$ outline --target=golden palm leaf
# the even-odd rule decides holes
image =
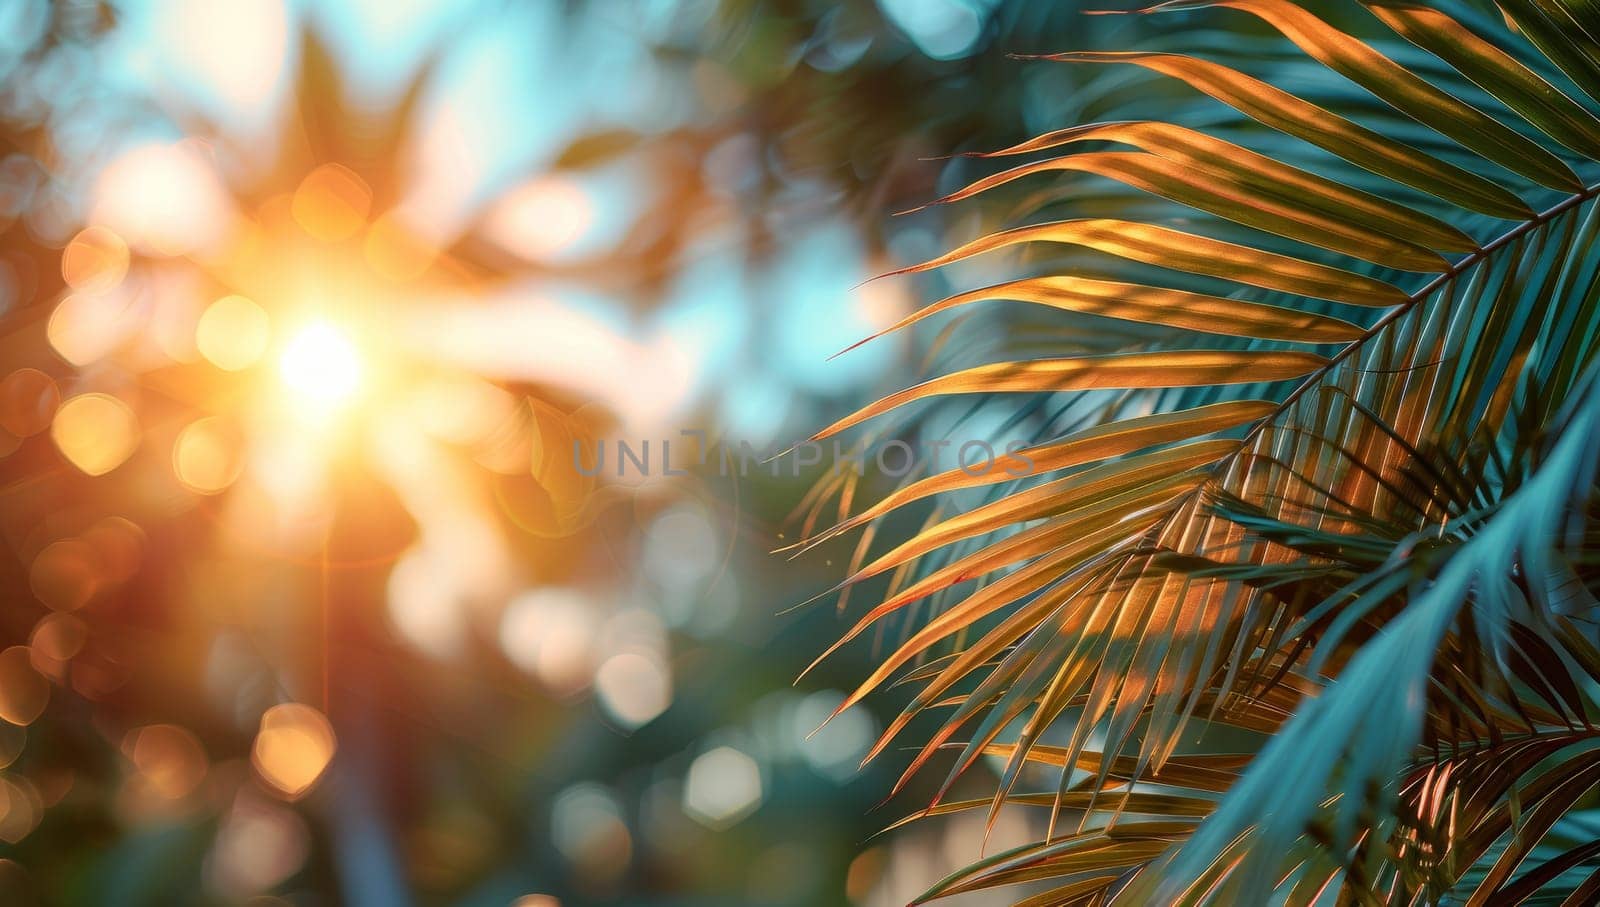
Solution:
[[[1321,903],[1521,902],[1590,903],[1600,888],[1600,848],[1582,835],[1586,798],[1600,783],[1600,649],[1596,649],[1596,464],[1600,459],[1600,204],[1600,12],[1578,0],[1500,2],[1497,17],[1469,4],[1366,1],[1362,11],[1313,9],[1283,0],[1179,1],[1145,12],[1254,15],[1327,71],[1294,93],[1229,63],[1170,53],[1065,53],[1046,59],[1083,65],[1130,64],[1186,84],[1247,118],[1238,143],[1169,122],[1127,119],[1066,128],[979,158],[1047,155],[978,180],[942,201],[991,196],[1022,180],[1103,178],[1166,201],[1159,217],[1131,219],[1069,216],[992,232],[903,272],[924,273],[1013,246],[1069,250],[1016,280],[948,295],[895,327],[984,301],[1015,301],[1088,332],[1113,321],[1139,327],[1048,356],[971,365],[885,397],[821,431],[818,440],[953,395],[1049,401],[1065,418],[1037,420],[1039,438],[1014,458],[916,479],[807,541],[814,544],[936,499],[947,514],[851,572],[846,586],[912,567],[845,638],[920,603],[931,611],[845,702],[855,704],[903,673],[917,692],[874,751],[879,754],[919,716],[937,715],[906,775],[951,752],[955,757],[929,813],[1026,805],[1052,816],[1044,839],[956,872],[926,897],[1029,882],[1024,904]],[[953,782],[985,756],[1005,765],[991,800],[945,802]],[[1027,765],[1055,766],[1056,790],[1019,791]]]

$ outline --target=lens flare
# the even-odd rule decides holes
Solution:
[[[279,373],[283,384],[299,398],[322,409],[335,408],[349,401],[359,388],[361,381],[361,360],[357,348],[345,332],[328,322],[316,322],[303,328],[290,339],[280,354]]]

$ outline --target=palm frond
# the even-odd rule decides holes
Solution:
[[[1045,357],[973,364],[887,396],[817,433],[818,440],[948,398],[1045,401],[1034,444],[973,472],[953,470],[913,481],[807,539],[810,545],[935,499],[955,510],[874,558],[864,541],[845,587],[891,572],[902,576],[840,643],[923,600],[934,610],[846,701],[846,708],[905,674],[916,693],[873,751],[880,754],[919,715],[939,715],[901,783],[939,757],[955,753],[929,814],[982,807],[942,802],[955,780],[987,755],[1004,760],[989,815],[1008,803],[1045,807],[1051,818],[1044,840],[962,870],[928,896],[1049,880],[1027,903],[1312,902],[1334,888],[1350,900],[1395,903],[1583,898],[1600,886],[1598,848],[1555,840],[1600,778],[1592,724],[1597,709],[1595,467],[1600,458],[1600,203],[1600,23],[1590,6],[1555,0],[1501,4],[1502,20],[1462,5],[1371,0],[1328,17],[1286,0],[1180,1],[1147,10],[1166,14],[1208,7],[1256,16],[1326,71],[1314,90],[1292,92],[1233,63],[1165,52],[1067,52],[1044,60],[1102,67],[1123,62],[1185,84],[1244,117],[1227,139],[1169,121],[1127,118],[1068,127],[978,158],[1051,155],[978,179],[941,202],[992,197],[1044,179],[1110,181],[1160,200],[1152,217],[1077,216],[1093,193],[1046,201],[1069,216],[995,231],[900,273],[925,273],[1012,247],[1055,251],[1021,278],[947,295],[890,330],[984,302],[1021,301],[1046,338],[1113,322],[1128,328]],[[1211,739],[1258,741],[1220,785],[1195,787],[1194,767]],[[1057,791],[1015,792],[1027,764],[1059,766]]]

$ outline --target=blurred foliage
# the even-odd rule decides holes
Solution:
[[[831,663],[791,692],[795,674],[838,628],[828,608],[778,614],[832,579],[826,556],[797,565],[767,556],[805,483],[763,474],[741,485],[729,522],[733,551],[721,597],[724,621],[673,627],[670,644],[676,689],[669,709],[638,729],[625,728],[589,694],[545,690],[482,634],[452,661],[437,661],[398,639],[379,611],[389,558],[416,530],[389,488],[360,475],[339,486],[332,558],[346,569],[220,555],[213,543],[217,507],[176,508],[141,481],[91,478],[72,469],[40,426],[30,424],[0,462],[6,552],[0,570],[4,683],[26,692],[48,677],[48,703],[38,718],[1,736],[7,818],[0,822],[0,901],[19,904],[167,904],[244,902],[258,894],[301,905],[344,903],[503,905],[538,892],[577,904],[821,904],[886,903],[919,884],[951,837],[862,845],[892,817],[868,809],[890,780],[881,770],[853,773],[854,751],[804,742],[871,655]],[[471,226],[440,258],[484,287],[518,273],[624,290],[643,305],[694,257],[692,226],[723,225],[754,259],[780,251],[788,219],[850,210],[870,237],[884,228],[884,209],[927,200],[945,165],[922,158],[1009,141],[1064,109],[1072,83],[1032,77],[1003,53],[1056,49],[1084,23],[1063,5],[1004,3],[985,15],[980,38],[960,60],[932,61],[872,3],[735,3],[718,6],[704,28],[660,42],[658,54],[727,104],[689,126],[654,134],[603,127],[575,139],[552,166],[577,173],[629,160],[662,190],[618,242],[588,258],[537,267],[511,261]],[[65,2],[16,6],[46,12],[26,46],[11,48],[1,92],[4,376],[39,368],[59,395],[122,380],[151,424],[177,424],[194,413],[179,391],[202,380],[183,370],[129,377],[65,364],[45,337],[51,311],[63,297],[62,254],[82,226],[83,179],[120,131],[159,121],[207,142],[220,159],[252,151],[200,110],[161,104],[112,84],[97,67],[96,47],[116,25],[115,5]],[[398,107],[378,115],[350,106],[335,54],[307,32],[298,45],[297,97],[278,158],[226,186],[245,209],[268,207],[317,166],[335,161],[358,175],[380,212],[404,189],[395,153],[432,68],[425,65]],[[251,761],[261,704],[310,699],[326,712],[340,746],[330,776],[299,801],[275,795]],[[629,570],[649,508],[603,516],[573,536],[519,539],[517,552],[543,584],[604,583]],[[55,610],[31,563],[52,538],[108,540],[139,564],[70,613]],[[685,814],[686,787],[698,759],[724,746],[757,757],[761,784],[755,810],[724,826]],[[756,159],[760,177],[729,195],[716,182],[722,153]],[[571,416],[585,401],[529,383],[510,387]],[[180,264],[133,254],[127,267],[136,275],[170,275]],[[164,451],[130,464],[149,474],[170,468]],[[319,623],[326,599],[358,603]],[[231,288],[219,274],[200,275],[206,293]],[[721,477],[706,476],[713,493],[733,494]]]

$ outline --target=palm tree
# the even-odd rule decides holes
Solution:
[[[1219,8],[1204,20],[1234,27],[1254,15],[1268,31],[1191,32],[1183,46],[1212,52],[1065,53],[1046,58],[1118,73],[1102,103],[1161,114],[1066,128],[982,157],[1050,154],[975,181],[943,202],[1039,184],[1038,174],[1070,175],[1020,203],[1046,218],[989,233],[905,271],[921,274],[1018,245],[1037,253],[1017,279],[951,295],[906,318],[896,329],[983,300],[1022,302],[982,334],[986,353],[1000,333],[1013,357],[955,369],[883,398],[821,431],[822,440],[919,401],[923,415],[1007,411],[1006,432],[1030,435],[1024,451],[911,480],[808,542],[868,526],[844,586],[887,577],[887,590],[845,640],[894,615],[921,614],[845,707],[898,679],[916,691],[873,752],[878,755],[910,725],[928,728],[900,785],[937,758],[954,757],[926,815],[1017,806],[1049,816],[1042,840],[986,858],[938,883],[922,900],[1027,882],[1020,904],[1595,903],[1600,896],[1600,641],[1596,634],[1600,437],[1600,118],[1600,11],[1584,0],[1504,0],[1489,4],[1364,0],[1359,8],[1272,0],[1176,1],[1146,12]],[[992,798],[954,800],[951,786],[983,759],[1002,768]],[[874,531],[894,535],[904,513],[934,502],[933,514],[886,552],[869,556]],[[1196,103],[1164,89],[1180,82],[1204,96]],[[854,495],[848,473],[821,490]]]

